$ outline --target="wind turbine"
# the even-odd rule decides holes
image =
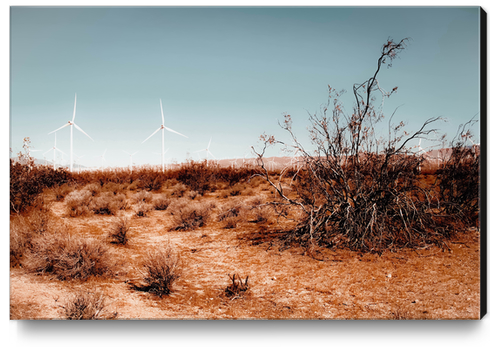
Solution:
[[[43,156],[44,156],[48,153],[53,150],[53,156],[54,154],[53,161],[53,167],[55,171],[56,169],[56,152],[57,150],[62,153],[65,153],[56,147],[56,132],[55,134],[55,142],[53,147],[44,153],[43,152]]]
[[[86,155],[79,156],[74,153],[75,158],[74,163],[79,165],[74,165],[77,166],[78,170],[78,173],[80,173],[80,162],[79,162],[81,158],[82,158]]]
[[[68,121],[68,123],[57,129],[49,133],[49,134],[54,133],[58,131],[67,126],[70,126],[70,171],[74,170],[73,169],[73,126],[74,126],[93,141],[93,139],[87,134],[77,125],[74,123],[76,112],[76,104],[77,96],[75,93],[75,99],[74,106],[73,117],[71,121]]]
[[[178,132],[167,127],[165,127],[164,122],[164,116],[162,103],[160,98],[160,106],[161,110],[162,122],[161,126],[155,131],[146,139],[141,143],[145,142],[159,131],[161,130],[162,142],[162,152],[161,150],[162,158],[161,157],[162,165],[162,171],[165,171],[165,165],[164,158],[165,154],[164,145],[164,131],[167,130],[175,133],[184,137],[188,138],[188,137]]]
[[[136,154],[138,152],[130,153],[128,152],[123,150],[123,152],[127,153],[130,157],[130,173],[132,173],[132,156]]]
[[[101,158],[102,160],[102,169],[104,169],[105,168],[104,163],[106,163],[105,155],[107,151],[107,150],[106,148],[103,154],[99,156],[94,156],[97,158]]]
[[[209,151],[211,150],[209,150],[212,138],[211,136],[208,146],[207,147],[207,148],[197,151],[196,152],[198,153],[204,151],[206,151],[206,163],[207,165],[208,158],[208,154],[211,154],[216,160],[216,157]]]

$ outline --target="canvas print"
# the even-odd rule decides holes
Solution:
[[[479,320],[485,308],[481,304],[480,164],[482,23],[487,18],[480,7],[18,7],[10,7],[10,320],[263,320],[426,320]]]

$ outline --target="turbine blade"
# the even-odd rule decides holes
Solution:
[[[75,99],[74,106],[73,117],[72,122],[74,122],[76,111],[76,104],[77,96],[75,93]]]
[[[143,144],[145,142],[159,131],[161,128],[158,128],[157,130],[152,133],[149,137],[142,142]]]
[[[127,155],[132,155],[130,153],[124,150],[122,150],[123,152],[129,154]]]
[[[51,134],[56,132],[60,130],[65,127],[70,125],[71,124],[67,123],[66,124],[59,128],[47,134]]]
[[[167,153],[169,149],[168,149],[163,153],[166,154]]]
[[[164,125],[164,115],[163,111],[162,102],[160,98],[160,104],[162,119],[162,125]]]
[[[207,148],[208,150],[210,148],[210,144],[211,144],[212,137],[211,137],[208,145]]]
[[[43,156],[47,154],[48,153],[54,149],[52,148],[50,149],[44,153],[43,152]]]
[[[217,158],[211,153],[208,149],[209,154],[211,154],[216,160]]]
[[[94,141],[90,136],[81,129],[78,125],[74,124],[75,127],[84,134],[88,137],[93,141]]]
[[[56,147],[53,149],[55,149],[65,155],[67,154],[65,153]]]
[[[163,128],[165,129],[172,132],[182,136],[188,138],[188,137],[178,132],[167,127]]]

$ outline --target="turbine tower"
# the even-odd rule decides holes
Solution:
[[[75,99],[74,106],[73,117],[71,121],[68,121],[68,123],[57,129],[49,133],[49,134],[54,133],[58,131],[67,126],[70,126],[70,172],[74,171],[73,170],[73,126],[74,126],[93,141],[93,139],[87,134],[77,125],[74,123],[76,112],[76,104],[77,96],[75,93]]]
[[[209,150],[212,138],[211,136],[208,146],[207,147],[207,148],[197,151],[196,152],[198,153],[204,151],[206,151],[206,163],[208,166],[208,154],[211,154],[216,160],[216,157],[209,151],[211,150]]]
[[[161,131],[162,143],[161,160],[162,164],[161,164],[163,173],[165,170],[165,160],[164,139],[164,134],[165,130],[175,133],[184,137],[188,138],[188,137],[178,132],[167,127],[165,127],[164,122],[164,116],[162,102],[160,98],[160,106],[161,110],[162,122],[161,126],[155,131],[146,139],[141,143],[145,142],[159,131]]]
[[[124,152],[130,156],[130,173],[132,173],[132,165],[133,167],[132,163],[133,164],[132,160],[132,156],[136,154],[138,152],[130,153],[128,152],[123,150],[123,152]]]
[[[56,132],[55,135],[55,142],[53,147],[44,153],[43,152],[43,156],[44,156],[52,150],[53,150],[53,156],[54,154],[53,161],[53,169],[56,170],[56,151],[58,151],[64,154],[61,150],[57,148],[56,143]]]

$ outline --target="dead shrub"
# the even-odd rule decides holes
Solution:
[[[196,199],[197,197],[202,196],[196,191],[192,190],[190,191],[185,194],[184,195],[192,200]]]
[[[271,216],[273,212],[270,207],[259,198],[256,198],[251,201],[249,206],[248,213],[247,213],[249,217],[251,222],[256,223],[266,223],[269,221],[269,217]]]
[[[179,255],[172,247],[169,242],[163,249],[159,249],[149,252],[146,256],[144,260],[143,266],[146,271],[143,279],[146,285],[145,290],[160,297],[170,294],[172,291],[172,287],[174,283],[182,274],[181,260]]]
[[[10,218],[10,266],[13,267],[21,265],[22,259],[28,250],[32,248],[32,240],[38,236],[46,233],[50,227],[50,223],[51,223],[49,211],[45,206],[36,208],[32,208],[26,213],[22,215],[16,215]]]
[[[118,218],[116,222],[113,226],[109,233],[109,239],[112,239],[111,243],[126,245],[127,244],[129,235],[128,234],[130,230],[130,224],[128,219],[123,217],[119,218]]]
[[[114,265],[111,259],[108,247],[98,241],[85,239],[80,237],[76,237],[66,233],[53,232],[55,233],[47,233],[32,240],[32,246],[28,254],[24,264],[29,271],[39,274],[50,274],[60,280],[72,280],[74,279],[85,280],[90,277],[105,276],[110,274]]]
[[[100,184],[96,183],[91,183],[86,185],[85,185],[83,189],[89,191],[93,197],[97,195],[101,192],[102,188],[101,188]]]
[[[233,282],[228,286],[226,287],[225,291],[225,295],[233,299],[241,297],[249,288],[248,281],[249,276],[245,277],[247,278],[243,282],[239,275],[233,274],[232,276],[228,275],[230,279]]]
[[[210,218],[211,214],[211,205],[207,203],[201,203],[197,202],[187,199],[181,199],[174,202],[170,205],[168,209],[171,214],[173,218],[173,230],[193,230],[200,227],[204,226]]]
[[[140,191],[134,194],[133,193],[132,199],[137,203],[151,203],[153,198],[153,194],[148,192],[149,191]]]
[[[151,204],[143,202],[141,202],[134,205],[135,215],[139,217],[147,217],[149,212],[153,209],[153,206]]]
[[[171,203],[172,201],[173,200],[164,195],[157,195],[157,196],[153,198],[153,203],[155,211],[156,210],[166,210]]]
[[[89,292],[79,291],[70,296],[63,307],[64,311],[64,315],[67,320],[89,320],[112,319],[116,318],[118,312],[114,312],[109,314],[103,312],[107,306],[106,298],[104,294],[99,292],[91,293]]]
[[[10,266],[13,267],[20,266],[22,262],[23,257],[26,252],[32,245],[32,234],[29,229],[28,224],[24,217],[19,215],[10,219]]]
[[[239,222],[243,221],[243,206],[239,203],[229,202],[221,207],[218,216],[218,220],[223,223],[223,228],[228,229],[236,228]]]
[[[56,201],[62,201],[73,189],[71,186],[65,183],[64,185],[58,186],[53,187],[53,191],[55,196]]]
[[[68,209],[68,214],[72,217],[82,216],[90,214],[90,209],[89,207],[91,203],[93,198],[93,193],[89,190],[83,189],[79,191],[74,191],[68,194],[65,199],[65,203]]]
[[[122,184],[111,182],[107,182],[109,183],[104,184],[101,189],[104,192],[111,192],[115,195],[119,193],[122,193],[124,189],[124,187]]]
[[[127,206],[126,199],[124,194],[118,194],[114,195],[109,192],[103,192],[98,196],[94,197],[91,202],[89,208],[96,214],[100,214],[115,215],[117,211],[125,209]]]
[[[172,188],[172,195],[173,195],[179,198],[183,197],[188,188],[185,184],[180,183],[176,183]]]

